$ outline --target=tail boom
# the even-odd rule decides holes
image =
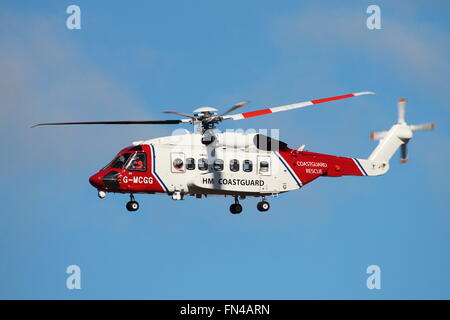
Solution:
[[[301,183],[299,184],[302,186],[316,179],[321,176],[330,177],[340,177],[345,175],[362,176],[375,176],[384,174],[388,171],[389,166],[386,162],[382,161],[335,156],[332,155],[289,149],[284,151],[279,152],[280,159],[292,172]]]
[[[408,125],[405,120],[406,99],[401,98],[398,102],[398,122],[391,127],[388,131],[373,132],[370,137],[374,140],[379,140],[379,144],[374,150],[368,159],[361,159],[335,156],[324,154],[308,152],[300,150],[287,149],[279,152],[280,159],[289,170],[291,174],[295,173],[295,177],[298,181],[299,187],[312,181],[321,176],[338,177],[345,175],[364,176],[377,176],[385,174],[389,169],[389,161],[397,150],[401,147],[400,158],[401,162],[405,164],[408,160],[407,149],[407,143],[412,139],[414,131],[434,130],[435,126],[433,122],[416,125]]]

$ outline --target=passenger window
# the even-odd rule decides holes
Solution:
[[[173,160],[173,166],[176,170],[181,171],[183,170],[183,166],[184,164],[182,159],[181,158],[177,158]]]
[[[236,159],[232,159],[230,162],[230,171],[235,172],[239,171],[239,161]]]
[[[125,170],[134,171],[146,171],[146,157],[145,153],[141,152],[137,152],[132,155],[125,168]]]
[[[214,162],[214,170],[217,171],[223,171],[224,165],[224,161],[220,159],[216,159]]]
[[[253,170],[253,166],[252,161],[248,160],[244,160],[243,165],[243,171],[246,172],[251,172]]]
[[[195,168],[195,159],[193,158],[186,158],[186,169],[189,170],[194,170]]]
[[[269,162],[265,161],[260,161],[260,173],[265,173],[269,172]]]
[[[200,158],[198,161],[198,169],[204,171],[204,170],[208,170],[208,163],[206,158]]]

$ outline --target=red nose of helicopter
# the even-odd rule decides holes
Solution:
[[[93,175],[89,178],[89,180],[90,184],[94,187],[98,189],[100,189],[104,186],[103,185],[101,174],[97,173]]]

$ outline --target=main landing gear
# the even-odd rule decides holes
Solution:
[[[270,205],[269,202],[266,201],[265,197],[263,197],[261,202],[258,202],[257,207],[258,210],[262,212],[268,211],[270,209]]]
[[[243,205],[239,204],[238,196],[235,196],[235,203],[230,206],[230,212],[233,214],[240,214],[242,211],[242,206]]]
[[[239,202],[239,197],[237,196],[235,196],[235,203],[230,206],[230,212],[233,214],[240,214],[242,211],[242,206]],[[270,205],[268,201],[267,202],[265,197],[262,197],[262,201],[258,202],[257,205],[257,209],[261,212],[265,212],[269,210],[270,209]]]
[[[126,207],[128,211],[132,211],[133,212],[138,210],[139,208],[139,204],[135,199],[133,195],[134,194],[130,194],[130,200],[131,201],[127,202]]]
[[[262,212],[268,211],[270,207],[270,204],[266,201],[260,201],[262,202],[258,202],[257,207],[258,210]]]

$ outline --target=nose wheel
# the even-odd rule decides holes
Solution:
[[[126,209],[131,212],[137,211],[139,208],[139,203],[136,201],[135,200],[133,195],[131,193],[130,195],[130,200],[126,205]]]
[[[258,210],[262,212],[265,212],[269,210],[270,209],[270,205],[269,202],[266,201],[264,197],[262,200],[263,201],[258,202],[257,207]]]
[[[239,204],[238,198],[236,195],[235,199],[235,203],[230,206],[230,212],[233,214],[240,214],[242,212],[242,208],[243,209],[241,204]]]

